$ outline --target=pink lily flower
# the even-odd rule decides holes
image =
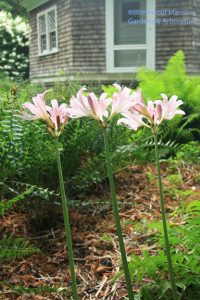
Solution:
[[[70,117],[73,118],[86,117],[90,117],[100,122],[101,126],[106,126],[108,121],[110,121],[113,116],[119,113],[124,114],[122,113],[127,113],[129,109],[134,103],[141,95],[141,91],[131,93],[131,89],[124,87],[123,88],[119,85],[115,83],[114,85],[118,91],[113,94],[112,99],[108,98],[106,93],[103,93],[98,100],[94,93],[89,93],[88,96],[84,96],[83,89],[79,90],[76,96],[77,97],[73,96],[70,101]],[[111,103],[111,112],[109,107]]]
[[[137,98],[134,104],[130,109],[130,113],[126,114],[122,113],[125,118],[118,120],[118,124],[122,123],[136,131],[139,126],[145,126],[151,128],[156,128],[165,120],[171,120],[174,116],[178,114],[185,115],[184,111],[177,109],[180,105],[184,104],[182,100],[177,101],[178,97],[174,95],[168,101],[168,97],[164,94],[161,94],[163,100],[148,101],[146,105],[143,100],[141,95]],[[143,120],[145,118],[146,122]]]
[[[139,98],[140,91],[131,93],[131,89],[130,89],[126,87],[122,87],[116,83],[112,85],[114,85],[117,88],[118,92],[114,93],[112,99],[112,104],[111,113],[109,119],[111,119],[115,114],[122,113],[120,114],[126,113],[136,100],[137,99]]]
[[[50,128],[50,130],[53,135],[58,136],[59,136],[67,122],[69,118],[69,109],[65,103],[64,103],[59,106],[57,100],[53,99],[51,102],[52,107],[47,106],[47,110],[49,114],[50,119],[54,127],[52,132]]]
[[[168,100],[168,99],[167,95],[163,94],[161,94],[163,101],[159,100],[155,101],[156,103],[161,105],[162,107],[162,119],[171,120],[174,116],[178,114],[183,115],[185,115],[185,112],[182,110],[177,109],[179,106],[183,104],[183,102],[182,100],[178,100],[177,102],[178,96],[174,95]]]
[[[105,119],[108,115],[108,110],[107,112],[108,104],[109,106],[111,100],[108,98],[106,98],[107,94],[105,93],[102,94],[99,99],[98,99],[94,93],[89,93],[89,95],[84,97],[83,90],[82,88],[77,94],[76,97],[73,96],[70,101],[70,107],[69,111],[70,115],[71,118],[90,117],[97,120],[98,121],[102,124],[104,123],[104,117]]]
[[[33,120],[38,119],[47,120],[49,117],[46,108],[45,99],[44,101],[44,96],[48,91],[48,90],[41,94],[37,94],[37,96],[32,98],[33,102],[34,103],[26,102],[23,104],[22,115],[24,119],[29,120]],[[33,114],[28,114],[25,110],[26,109],[27,109]]]
[[[39,94],[35,97],[33,97],[33,103],[27,102],[24,103],[21,114],[22,114],[22,118],[26,120],[33,120],[40,119],[46,122],[48,129],[52,134],[54,136],[59,136],[69,118],[69,114],[67,105],[62,103],[59,107],[57,100],[51,100],[51,107],[46,105],[44,98],[44,95],[49,91],[45,91],[43,94]],[[27,108],[31,113],[31,114],[27,113]]]
[[[123,113],[124,118],[120,118],[117,122],[118,125],[122,124],[126,126],[128,128],[136,131],[139,127],[147,125],[142,121],[142,117],[143,118],[139,113],[135,112],[136,113],[126,112],[128,113]]]
[[[136,112],[140,113],[143,117],[147,119],[148,123],[156,125],[159,125],[161,121],[162,117],[162,104],[158,103],[155,106],[155,102],[151,101],[148,101],[146,105],[142,103],[136,103],[131,109],[132,113]],[[148,124],[145,125],[148,127],[150,127],[146,125]]]

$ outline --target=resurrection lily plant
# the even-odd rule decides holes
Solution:
[[[157,169],[159,190],[160,194],[160,202],[162,215],[162,219],[166,251],[171,285],[172,289],[173,299],[176,300],[179,298],[178,297],[175,280],[174,278],[172,262],[169,243],[167,226],[164,201],[163,190],[161,175],[159,158],[158,145],[157,137],[159,129],[159,125],[165,120],[170,120],[176,115],[183,115],[186,113],[184,111],[179,109],[179,106],[183,104],[183,100],[176,100],[179,98],[174,94],[168,101],[168,97],[164,94],[161,94],[163,100],[148,101],[146,105],[143,99],[141,90],[139,90],[134,104],[130,108],[128,112],[122,113],[123,116],[124,117],[118,120],[118,124],[122,124],[129,128],[133,130],[137,130],[140,126],[145,126],[151,129],[154,136],[155,146],[155,153]]]
[[[112,98],[107,98],[107,94],[105,93],[102,94],[98,100],[97,96],[93,93],[89,93],[88,95],[84,95],[85,89],[82,89],[78,91],[77,95],[72,97],[70,103],[70,108],[69,110],[71,118],[75,118],[86,117],[92,118],[98,121],[103,130],[107,168],[110,185],[112,199],[112,203],[115,222],[119,243],[123,266],[128,294],[129,299],[132,300],[134,299],[131,281],[125,249],[121,225],[120,222],[118,204],[116,196],[115,186],[113,176],[112,165],[110,157],[108,140],[107,133],[107,126],[110,121],[116,114],[120,113],[122,114],[126,112],[134,103],[137,93],[133,93],[131,90],[126,87],[122,88],[118,84],[114,84],[117,90],[113,95]]]
[[[70,269],[72,284],[73,299],[78,300],[78,296],[76,279],[74,263],[73,254],[71,234],[70,227],[68,209],[66,196],[65,191],[61,164],[59,147],[58,138],[62,132],[65,126],[69,119],[68,106],[64,103],[59,106],[57,100],[51,100],[51,106],[46,105],[44,98],[45,94],[49,91],[39,94],[35,97],[33,97],[33,103],[28,102],[24,103],[21,113],[23,119],[28,120],[41,120],[45,122],[49,131],[55,139],[56,145],[56,151],[58,170],[62,203],[66,236]]]

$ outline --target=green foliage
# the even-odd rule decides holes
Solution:
[[[28,24],[24,22],[22,18],[18,16],[15,18],[12,17],[10,13],[7,13],[1,10],[0,15],[0,42],[1,46],[0,53],[1,60],[0,61],[0,73],[8,76],[13,79],[18,80],[28,78],[28,39],[29,29]]]
[[[33,255],[34,254],[36,254],[41,253],[40,249],[37,248],[32,245],[30,245],[29,241],[23,238],[14,238],[11,236],[4,236],[0,241],[0,262],[9,261],[13,260],[14,259],[18,259]]]
[[[200,268],[199,264],[200,252],[200,204],[199,199],[189,203],[190,204],[183,203],[180,209],[175,210],[172,216],[178,216],[183,218],[183,222],[177,226],[168,224],[169,236],[169,240],[171,247],[173,266],[174,272],[179,290],[182,294],[183,299],[197,299],[195,298],[187,298],[186,295],[198,296],[200,292]],[[160,299],[170,299],[170,285],[168,284],[163,285],[167,272],[167,259],[164,250],[165,247],[163,230],[161,222],[153,222],[145,225],[147,229],[143,229],[148,232],[157,230],[157,233],[151,241],[155,243],[160,250],[157,250],[153,256],[149,251],[144,251],[140,257],[135,255],[131,256],[131,261],[129,265],[130,271],[132,275],[138,283],[142,283],[145,278],[151,279],[153,283],[146,287],[151,298],[146,298],[144,290],[141,290],[139,299],[154,299],[155,295],[160,295]],[[194,291],[190,290],[193,285],[197,288],[194,295]],[[162,289],[158,290],[158,285]]]
[[[77,190],[81,191],[81,190],[90,188],[94,184],[101,182],[106,179],[107,175],[106,161],[105,156],[105,152],[103,138],[103,134],[102,130],[98,124],[92,120],[86,123],[92,122],[90,128],[96,128],[96,134],[93,139],[88,154],[85,158],[85,162],[80,167],[72,178],[71,181]],[[114,123],[108,127],[108,132],[109,145],[111,154],[111,158],[113,167],[113,172],[115,173],[119,171],[132,162],[132,155],[128,152],[122,151],[121,148],[123,144],[130,141],[130,132],[125,128],[118,126]]]
[[[28,189],[23,193],[9,200],[0,201],[0,216],[5,213],[5,212],[13,207],[13,205],[14,205],[20,201],[25,199],[26,197],[26,196],[30,195],[33,191],[33,187],[32,187]],[[0,182],[0,186],[4,184]]]
[[[42,92],[41,87],[35,87],[31,84],[23,84],[18,86],[17,92],[15,99],[11,99],[11,103],[5,100],[6,94],[2,100],[0,110],[0,140],[2,148],[0,153],[1,175],[2,182],[7,178],[15,178],[15,181],[21,181],[40,186],[49,186],[49,176],[53,184],[57,185],[57,171],[55,155],[55,143],[53,139],[47,131],[45,125],[40,122],[28,122],[21,119],[19,110],[22,103],[28,100],[38,92]],[[86,155],[90,148],[93,147],[95,137],[99,129],[93,122],[88,122],[83,119],[75,121],[72,120],[68,125],[65,132],[60,139],[60,147],[63,149],[62,154],[62,159],[64,166],[64,175],[68,178],[75,172],[77,167],[82,163],[82,155]],[[59,89],[56,86],[51,93],[51,97],[59,96],[58,100],[69,100],[71,96],[70,86],[63,84],[63,90]],[[73,85],[73,90],[76,88]],[[63,91],[63,97],[61,93]]]
[[[187,162],[196,164],[200,164],[200,143],[198,142],[193,141],[186,144],[180,146],[176,154],[177,159],[180,160]]]
[[[3,236],[0,240],[0,262],[10,261],[14,259],[18,259],[36,254],[41,253],[40,249],[30,244],[26,239],[17,237],[17,238],[11,235],[7,236]],[[31,194],[33,190],[33,187],[31,187],[22,194],[21,194],[14,198],[6,201],[0,201],[0,216],[12,208],[13,206],[14,205],[20,201],[25,199],[25,197]]]
[[[150,184],[152,184],[155,179],[155,175],[151,172],[146,172],[145,174],[147,177]]]
[[[145,163],[155,161],[155,150],[154,137],[149,134],[149,130],[145,128],[143,128],[134,133],[133,131],[132,135],[129,129],[129,135],[130,135],[128,140],[129,144],[128,145],[118,146],[117,151],[121,153],[128,153],[131,157],[132,161],[136,161],[138,163]],[[159,153],[160,158],[164,158],[173,156],[176,152],[179,145],[176,141],[171,140],[168,139],[167,134],[163,133],[162,129],[159,133],[158,141]]]
[[[117,89],[112,85],[102,85],[102,88],[103,92],[107,93],[108,97],[112,97],[113,93],[117,91]]]
[[[135,297],[136,300],[153,300],[157,299],[166,300],[172,300],[170,290],[171,287],[170,282],[166,281],[165,282],[161,287],[156,287],[152,288],[151,284],[142,287]],[[180,298],[182,300],[195,300],[199,299],[200,295],[200,285],[197,285],[193,284],[188,287],[187,288],[181,285],[178,285],[178,289],[182,289],[182,290]]]
[[[54,293],[52,294],[59,296],[57,297],[65,296],[69,296],[69,292],[67,288],[63,287],[59,287],[59,288],[52,286],[42,286],[33,288],[29,287],[21,286],[14,286],[6,282],[0,282],[0,286],[2,290],[2,294],[3,294],[5,287],[7,292],[8,292],[8,288],[10,289],[10,293],[14,296],[15,295],[22,295],[23,297],[27,295],[44,295],[44,296],[50,293]]]
[[[196,175],[195,181],[196,183],[200,183],[200,173]]]
[[[186,89],[185,84],[188,78],[187,74],[186,76],[185,57],[183,51],[179,50],[175,55],[170,58],[166,67],[164,71],[160,73],[155,71],[150,70],[146,68],[141,68],[137,74],[137,78],[140,83],[140,89],[141,87],[145,99],[159,99],[161,93],[165,93],[170,96],[174,94],[178,95],[182,99],[184,95],[184,89]]]
[[[165,178],[170,182],[170,186],[181,187],[183,183],[182,178],[183,177],[179,174],[173,174],[169,175]]]
[[[21,0],[0,0],[0,6],[2,11],[5,11],[11,13],[13,17],[19,16],[23,17],[27,17],[27,13],[25,8],[21,6]]]

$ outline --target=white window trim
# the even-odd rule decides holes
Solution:
[[[151,69],[155,70],[155,14],[146,15],[147,20],[146,33],[146,44],[139,45],[114,45],[114,4],[115,0],[106,0],[106,70],[108,73],[123,72],[132,73],[137,71],[138,67],[114,67],[114,50],[131,50],[146,49],[146,66]],[[155,11],[156,7],[156,0],[146,0],[146,11]],[[149,18],[152,22],[147,23]]]
[[[38,56],[43,56],[51,54],[56,53],[59,51],[58,46],[58,31],[57,14],[57,7],[58,6],[54,5],[42,11],[37,14],[37,29],[38,47]],[[51,11],[54,10],[55,12],[55,16],[56,40],[56,47],[51,50],[49,50],[50,48],[49,29],[48,26],[47,16],[50,11]],[[47,50],[43,52],[41,52],[41,43],[39,27],[39,17],[43,15],[45,15],[46,29],[47,27],[46,32],[47,46]]]

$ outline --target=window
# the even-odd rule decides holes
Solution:
[[[55,6],[43,11],[37,15],[38,36],[38,49],[39,55],[45,55],[57,52],[58,50],[58,45],[57,24],[57,19],[56,6]]]
[[[106,0],[106,50],[107,72],[135,72],[139,66],[147,66],[153,69],[155,68],[155,0]]]

